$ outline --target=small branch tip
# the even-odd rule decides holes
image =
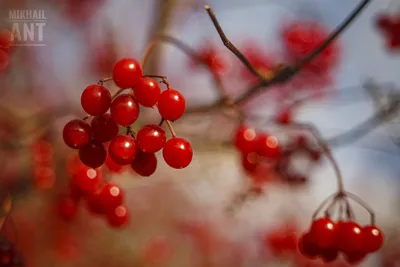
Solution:
[[[210,5],[206,5],[203,7],[207,10],[210,10],[211,9]]]

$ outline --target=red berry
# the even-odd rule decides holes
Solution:
[[[118,206],[122,205],[123,201],[123,193],[122,189],[118,186],[113,184],[106,184],[101,190],[100,195],[99,195],[102,206],[106,211],[112,210]]]
[[[336,225],[333,221],[326,217],[315,220],[312,224],[310,231],[311,236],[313,241],[319,248],[324,249],[332,248],[335,243],[336,239]]]
[[[131,165],[132,168],[138,175],[143,176],[150,176],[156,171],[157,165],[157,159],[154,153],[146,153],[139,151]]]
[[[270,135],[263,134],[258,137],[256,141],[257,151],[259,155],[264,157],[271,158],[276,158],[280,156],[281,149],[277,137]]]
[[[126,207],[121,205],[107,212],[107,220],[110,226],[115,227],[121,227],[127,224],[129,220],[129,214],[126,208]]]
[[[77,201],[72,198],[68,197],[63,197],[65,198],[60,199],[58,205],[58,209],[59,215],[65,220],[69,220],[67,221],[74,219],[77,213],[78,209],[78,205]]]
[[[186,107],[186,103],[185,99],[182,94],[180,94],[177,90],[169,89],[161,93],[160,98],[158,102],[158,109],[161,116],[163,118],[167,120],[174,121],[180,118],[184,113]]]
[[[130,164],[134,160],[137,153],[137,147],[135,139],[131,136],[127,135],[119,135],[112,140],[111,141],[109,145],[109,155],[112,160],[117,164],[121,165],[125,165]]]
[[[134,88],[134,93],[136,100],[137,98],[138,103],[145,107],[152,107],[156,105],[159,100],[161,92],[160,86],[159,86],[157,82],[150,78],[144,77],[143,79],[142,77]]]
[[[384,238],[382,232],[379,228],[374,225],[370,225],[368,226],[364,226],[362,229],[364,237],[364,247],[363,252],[368,253],[372,253],[377,251],[382,247],[384,240]]]
[[[1,50],[0,51],[0,71],[2,71],[6,69],[9,64],[9,56],[5,51]]]
[[[85,146],[86,147],[80,149],[79,152],[79,157],[83,164],[92,168],[97,168],[104,164],[105,161],[107,156],[107,152],[103,144],[101,143],[96,142],[92,142]]]
[[[104,143],[109,141],[118,135],[119,130],[118,126],[115,121],[111,118],[111,115],[107,113],[103,115],[94,117],[91,123],[91,126],[93,137],[95,140],[101,143]]]
[[[162,149],[166,142],[166,134],[164,130],[159,126],[155,125],[148,125],[140,129],[136,136],[137,144],[140,150],[146,153],[154,153]]]
[[[106,161],[105,163],[109,171],[116,173],[121,173],[124,168],[124,166],[118,164],[113,161],[109,155],[108,155],[106,159]]]
[[[86,202],[88,210],[93,214],[97,215],[101,215],[104,214],[104,209],[102,201],[101,202],[100,190],[96,190],[95,192],[91,194],[86,197]]]
[[[134,59],[130,58],[126,58],[119,60],[114,66],[112,72],[112,76],[114,81],[117,86],[123,89],[130,88],[134,87],[142,77],[142,69],[139,63],[139,62]]]
[[[81,120],[76,119],[69,122],[64,126],[63,133],[63,137],[65,144],[71,148],[75,149],[79,149],[89,144],[90,140],[91,132],[91,128],[89,124],[82,120]]]
[[[1,29],[0,32],[0,49],[6,51],[4,52],[8,52],[12,45],[14,41],[14,35],[9,31],[5,29]]]
[[[189,142],[184,139],[175,137],[168,140],[165,145],[162,152],[165,162],[171,167],[177,169],[181,169],[186,167],[190,164],[192,160],[193,154],[192,148]]]
[[[256,134],[255,130],[244,125],[241,125],[236,131],[233,142],[234,142],[235,147],[240,151],[246,153],[253,152],[255,149],[256,141],[255,143],[256,138]]]
[[[285,109],[280,112],[279,112],[277,117],[276,119],[277,123],[282,124],[289,124],[291,122],[292,118],[292,113],[290,109]]]
[[[260,161],[260,157],[257,153],[253,152],[249,152],[251,153],[243,153],[242,156],[242,167],[243,167],[245,171],[252,173],[256,171]]]
[[[351,253],[345,254],[345,260],[350,264],[354,265],[359,263],[366,258],[366,254],[359,252],[361,253]]]
[[[328,248],[320,251],[320,256],[325,263],[329,263],[335,261],[337,258],[339,254],[339,251],[337,249],[333,248]]]
[[[135,98],[130,94],[121,94],[114,99],[111,105],[110,111],[112,119],[118,124],[124,126],[128,126],[132,124],[138,119],[140,110],[139,111],[139,106]]]
[[[104,115],[110,107],[112,99],[111,98],[111,94],[103,85],[94,84],[87,87],[83,92],[81,98],[81,104],[83,109],[89,114],[95,116]]]
[[[97,190],[101,183],[102,179],[101,173],[99,171],[85,166],[86,167],[82,168],[78,171],[72,176],[72,181],[80,191],[81,193],[86,195],[94,193]]]
[[[363,232],[361,227],[357,223],[349,221],[344,222],[339,222],[337,226],[337,248],[343,252],[347,254],[363,252],[364,245],[364,241],[365,241]]]
[[[311,234],[310,233],[306,233],[308,234],[305,234],[300,238],[298,242],[298,246],[300,253],[306,257],[310,258],[314,258],[320,255],[320,249],[314,242]]]

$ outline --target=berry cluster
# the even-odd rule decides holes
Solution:
[[[141,66],[135,59],[126,58],[117,62],[114,66],[111,79],[120,89],[114,97],[103,85],[103,81],[98,84],[89,85],[82,93],[81,102],[82,107],[89,115],[93,117],[90,124],[84,120],[75,119],[68,122],[64,127],[63,136],[65,143],[71,148],[79,150],[79,157],[84,164],[92,168],[98,168],[107,161],[107,157],[116,165],[130,165],[137,174],[144,176],[150,176],[155,172],[157,165],[157,160],[155,153],[161,150],[164,160],[170,167],[178,169],[187,167],[192,160],[193,152],[190,143],[184,139],[177,137],[170,122],[180,118],[184,113],[186,106],[185,98],[177,90],[171,89],[165,77],[161,76],[143,76]],[[131,126],[137,121],[140,111],[139,105],[146,107],[157,107],[162,119],[160,125],[147,125],[140,129],[136,134],[131,131]],[[168,89],[162,92],[157,82],[149,77],[160,78],[166,85]],[[165,122],[171,132],[172,137],[168,140],[165,132],[160,126]],[[126,127],[126,134],[119,133],[119,126]],[[120,93],[126,89],[130,89],[129,93]]]
[[[15,245],[11,241],[6,238],[2,236],[0,239],[0,266],[3,267],[24,267],[25,265],[21,255]]]
[[[322,25],[314,21],[294,21],[286,25],[282,30],[281,34],[284,48],[285,48],[289,62],[293,62],[295,63],[309,55],[313,51],[326,40],[330,32]],[[339,58],[339,47],[337,43],[333,42],[327,47],[311,62],[304,67],[304,70],[313,73],[323,74],[331,71],[334,66],[337,65]]]
[[[386,43],[386,47],[390,50],[396,50],[400,48],[400,15],[398,14],[394,16],[386,14],[382,14],[378,16],[376,21],[376,25],[380,31],[381,31],[384,36]]]
[[[52,187],[55,181],[54,160],[54,153],[52,145],[48,142],[44,140],[38,140],[33,144],[32,151],[33,156],[34,180],[36,187],[40,189],[48,189]]]
[[[346,260],[350,264],[356,264],[363,260],[369,254],[378,251],[383,245],[384,238],[382,232],[375,224],[374,214],[371,209],[364,204],[361,199],[351,193],[338,191],[335,195],[332,202],[326,210],[323,217],[317,218],[318,213],[330,198],[323,202],[322,206],[318,208],[313,217],[313,221],[309,231],[300,238],[298,243],[301,254],[309,258],[314,258],[319,257],[325,262],[331,262],[337,259],[339,253],[343,254]],[[352,211],[347,198],[351,198],[368,210],[371,216],[371,223],[365,226],[361,226],[355,221],[353,211]],[[338,220],[332,220],[333,209],[337,203],[340,205]]]
[[[4,29],[0,29],[0,71],[2,71],[6,69],[9,63],[9,53],[11,52],[11,48],[14,42],[14,37],[10,31]]]
[[[233,142],[235,146],[242,155],[242,166],[247,172],[252,173],[256,171],[263,161],[271,161],[275,162],[280,159],[281,153],[281,147],[279,142],[276,136],[265,133],[258,133],[252,128],[245,125],[240,125],[235,132],[234,138]]]
[[[124,204],[124,194],[122,189],[116,185],[105,181],[100,170],[87,167],[76,158],[73,158],[74,162],[71,162],[70,171],[72,175],[67,191],[60,197],[58,204],[58,211],[61,217],[67,221],[74,219],[78,211],[79,203],[84,201],[89,212],[95,215],[104,215],[111,227],[121,227],[126,225],[129,219],[129,214]]]

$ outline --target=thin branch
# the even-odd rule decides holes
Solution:
[[[248,100],[249,98],[258,93],[273,85],[286,82],[295,76],[303,67],[309,63],[315,58],[328,46],[337,38],[344,32],[365,8],[369,4],[371,0],[363,0],[345,19],[330,35],[325,41],[307,56],[303,59],[293,66],[285,66],[279,71],[270,79],[265,79],[261,76],[260,83],[255,85],[239,97],[235,102],[235,104],[242,104]],[[221,35],[221,32],[218,32],[223,40],[225,45],[226,40],[224,42],[225,35]],[[248,68],[248,63],[241,60],[244,65]],[[206,8],[210,15],[210,9],[208,5]],[[234,51],[234,53],[240,60],[242,58],[237,55]],[[215,20],[215,16],[213,21],[215,26]],[[256,76],[260,77],[259,75]]]
[[[233,44],[226,36],[216,17],[216,16],[209,5],[205,5],[205,8],[209,15],[214,25],[214,26],[218,33],[223,43],[243,64],[251,73],[257,76],[260,80],[264,80],[264,77],[253,67],[249,61]]]

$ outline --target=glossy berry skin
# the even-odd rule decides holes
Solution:
[[[101,190],[99,195],[101,204],[105,211],[109,211],[114,209],[119,206],[123,204],[124,195],[122,190],[119,186],[112,184],[106,184]]]
[[[161,93],[160,98],[158,102],[158,109],[161,116],[163,118],[167,120],[174,121],[178,119],[183,115],[186,108],[186,103],[185,99],[181,93],[180,93],[176,90],[172,89],[168,89]]]
[[[155,81],[153,79],[146,77],[142,77],[134,88],[134,94],[139,104],[145,107],[152,107],[156,105],[159,100],[161,94],[161,90],[159,84]]]
[[[110,110],[111,116],[114,121],[118,124],[124,126],[128,126],[132,124],[138,119],[140,110],[139,111],[139,106],[135,98],[130,94],[121,94],[114,99],[111,105]]]
[[[311,234],[309,233],[307,233],[300,237],[300,238],[298,241],[298,247],[301,254],[306,257],[311,259],[316,257],[320,255],[320,253],[321,249],[316,245]]]
[[[118,164],[113,161],[109,155],[108,155],[106,159],[105,165],[107,166],[108,170],[114,173],[120,173],[124,170],[124,166]]]
[[[157,158],[155,154],[151,153],[147,153],[141,152],[139,151],[131,165],[132,168],[138,175],[146,177],[150,176],[156,171],[157,165]]]
[[[344,222],[339,222],[337,226],[337,248],[346,254],[350,254],[354,253],[363,252],[364,246],[364,234],[361,227],[357,223],[349,221]]]
[[[246,171],[250,173],[254,173],[257,169],[259,165],[260,161],[260,157],[257,153],[253,152],[249,152],[251,153],[242,153],[241,157],[242,161],[242,166],[244,169]]]
[[[64,197],[59,200],[57,209],[59,214],[62,219],[69,221],[75,218],[76,215],[78,210],[78,204],[76,200],[70,197]]]
[[[97,168],[104,164],[105,161],[107,156],[107,152],[103,144],[101,143],[95,142],[91,142],[86,146],[80,149],[79,152],[79,157],[83,164],[92,168]]]
[[[353,265],[360,263],[361,261],[365,259],[366,255],[365,253],[360,252],[358,253],[349,253],[344,255],[346,262]]]
[[[378,251],[383,246],[384,238],[382,232],[379,228],[374,225],[371,225],[367,226],[363,226],[362,230],[364,237],[364,247],[363,252],[368,253],[372,253]]]
[[[233,142],[236,148],[241,152],[245,153],[254,152],[256,148],[256,139],[257,135],[254,129],[248,127],[244,125],[241,125],[236,129],[235,134],[233,140]]]
[[[72,176],[72,182],[80,192],[80,193],[84,195],[88,195],[92,194],[97,191],[103,179],[102,178],[101,173],[97,170],[84,166],[86,167],[82,168],[78,171]]]
[[[134,59],[130,58],[126,58],[119,60],[114,66],[112,72],[112,77],[116,85],[122,89],[125,89],[134,87],[142,77],[142,69],[139,62]]]
[[[136,137],[138,148],[142,151],[146,153],[154,153],[162,149],[166,142],[166,134],[164,130],[159,126],[155,125],[148,125],[140,129],[137,134]]]
[[[74,149],[79,149],[89,144],[90,140],[91,132],[91,128],[89,124],[82,120],[75,119],[70,121],[64,126],[63,133],[63,139],[66,145]]]
[[[102,115],[107,112],[110,107],[112,99],[111,98],[111,94],[103,85],[94,84],[87,87],[83,92],[81,98],[81,103],[82,107],[89,115],[96,116]]]
[[[339,250],[338,250],[334,248],[328,248],[320,251],[320,256],[322,260],[326,263],[329,263],[334,261],[338,258],[339,254]]]
[[[126,207],[122,205],[119,206],[107,212],[106,215],[107,221],[109,225],[113,227],[118,228],[125,226],[129,221],[129,215],[128,211]]]
[[[132,136],[126,135],[119,135],[111,141],[109,145],[109,155],[110,157],[116,164],[121,165],[125,165],[129,164],[135,159],[137,152],[137,145],[135,140]]]
[[[310,231],[311,237],[316,246],[322,249],[328,249],[333,247],[336,241],[336,225],[333,221],[326,217],[325,217],[317,219],[313,222]]]
[[[256,142],[257,151],[259,155],[268,158],[278,158],[280,155],[281,150],[279,142],[277,138],[277,137],[270,135],[264,134],[259,136],[258,135]]]
[[[119,130],[118,126],[114,120],[112,119],[110,114],[105,114],[103,115],[94,117],[91,123],[92,134],[94,139],[98,142],[103,143],[107,142],[114,138],[118,135]]]
[[[193,151],[191,146],[189,142],[184,139],[175,137],[168,140],[165,145],[162,152],[165,162],[171,167],[177,169],[181,169],[187,167],[191,163],[193,156]]]
[[[89,212],[95,215],[103,215],[104,213],[104,209],[103,204],[101,200],[100,194],[100,190],[96,190],[95,192],[87,196],[86,199],[87,209],[88,207]]]

